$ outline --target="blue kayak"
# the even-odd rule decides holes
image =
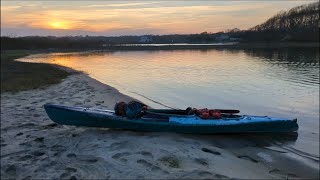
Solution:
[[[195,134],[205,134],[228,133],[257,133],[274,132],[278,133],[285,132],[293,132],[298,130],[297,120],[295,119],[276,118],[264,116],[236,115],[230,114],[223,114],[222,119],[202,119],[196,115],[185,115],[181,112],[185,110],[178,110],[174,113],[175,110],[148,110],[141,118],[135,119],[128,119],[128,118],[115,115],[114,111],[94,108],[78,107],[50,104],[46,104],[44,107],[50,119],[59,124],[68,125],[92,127],[117,128],[141,131],[164,132],[190,133]]]

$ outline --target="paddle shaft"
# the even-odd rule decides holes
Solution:
[[[239,110],[225,109],[214,109],[212,110],[220,111],[222,113],[232,114],[236,114],[240,112]]]

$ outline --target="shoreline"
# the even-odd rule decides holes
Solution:
[[[122,44],[114,45],[108,45],[103,47],[85,48],[78,48],[62,49],[58,48],[40,49],[32,49],[10,50],[1,50],[1,53],[7,51],[26,51],[32,54],[37,53],[47,53],[52,52],[50,53],[68,52],[91,51],[120,51],[124,50],[127,51],[134,50],[132,51],[145,50],[193,50],[191,49],[198,50],[221,49],[237,49],[258,48],[256,49],[265,48],[271,49],[280,48],[320,48],[320,42],[243,42],[241,43],[219,44],[210,45],[210,43],[206,44],[190,45],[177,45],[171,44],[163,45],[159,44],[159,46],[151,45],[144,44],[146,45],[137,45],[139,44],[131,45]]]
[[[227,44],[227,42],[224,44],[205,44],[191,45],[173,45],[175,44],[169,45],[163,45],[159,44],[159,46],[152,45],[148,46],[148,44],[142,45],[116,45],[106,46],[106,50],[116,51],[119,50],[127,50],[125,51],[134,50],[199,50],[220,49],[243,49],[254,48],[258,49],[263,48],[271,49],[280,48],[318,48],[320,47],[320,43],[318,42],[297,43],[295,42],[286,43],[280,42],[269,42],[271,43],[263,42],[239,43],[231,43]]]
[[[65,178],[82,179],[97,179],[101,178],[120,179],[160,179],[181,179],[190,178],[194,179],[207,178],[256,178],[270,179],[289,178],[306,178],[315,179],[319,178],[319,161],[301,157],[293,150],[287,148],[287,144],[293,143],[297,139],[297,134],[289,135],[214,135],[192,135],[168,133],[139,132],[101,128],[93,128],[66,126],[53,123],[46,114],[43,108],[44,103],[55,103],[69,105],[113,109],[113,105],[119,101],[129,101],[134,99],[121,93],[116,89],[100,82],[83,73],[76,73],[65,78],[60,83],[31,90],[22,91],[14,93],[1,93],[1,178],[34,179],[44,178],[49,179]]]

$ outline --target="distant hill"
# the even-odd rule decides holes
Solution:
[[[246,41],[318,41],[319,35],[319,2],[303,5],[293,8],[288,11],[283,11],[277,14],[269,19],[263,23],[249,29],[242,34],[242,38]]]

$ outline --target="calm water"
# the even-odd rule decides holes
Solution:
[[[61,53],[40,54],[27,57],[22,60],[24,61],[54,63],[86,72],[92,77],[102,82],[112,86],[124,93],[139,99],[155,108],[162,108],[166,106],[184,109],[189,106],[194,107],[226,108],[239,109],[244,114],[264,115],[293,118],[297,118],[300,127],[298,139],[295,143],[295,148],[301,149],[319,156],[319,53],[317,49],[297,49],[269,50],[230,50],[226,49],[212,50],[184,50],[162,51],[127,51],[105,52]]]

